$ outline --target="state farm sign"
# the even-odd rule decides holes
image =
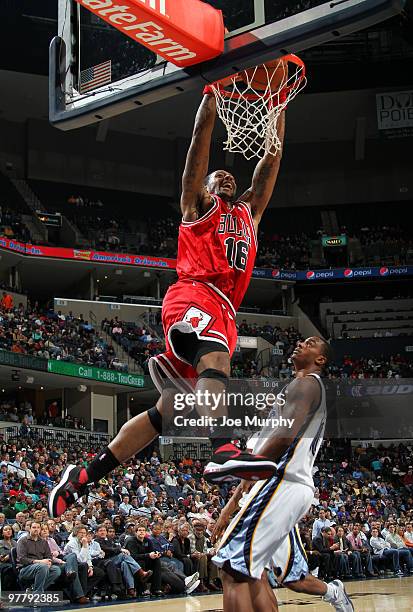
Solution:
[[[162,57],[180,67],[185,67],[211,59],[222,53],[224,46],[224,27],[222,13],[211,6],[198,0],[127,0],[123,2],[119,0],[75,0],[81,5],[123,33]]]

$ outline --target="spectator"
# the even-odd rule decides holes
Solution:
[[[382,558],[391,563],[392,569],[396,576],[403,575],[403,572],[401,571],[399,557],[399,552],[397,548],[392,548],[391,544],[383,539],[379,534],[379,530],[376,527],[372,529],[372,534],[370,540],[370,544],[373,550],[374,554]]]
[[[15,584],[13,565],[10,558],[10,552],[16,545],[16,540],[13,539],[14,534],[11,525],[4,525],[0,531],[0,582],[2,590],[14,590]]]
[[[145,499],[142,506],[141,506],[137,509],[133,509],[133,514],[134,516],[147,518],[149,521],[152,517],[151,501],[149,499]]]
[[[94,567],[91,558],[89,541],[87,537],[87,529],[82,525],[77,525],[73,531],[73,535],[66,544],[64,548],[64,558],[66,565],[69,565],[69,574],[72,570],[78,577],[73,586],[74,595],[74,599],[79,603],[85,604],[89,602],[87,595],[92,593],[94,588],[103,582],[106,573],[98,567]]]
[[[86,584],[87,580],[87,574],[83,575],[83,568],[87,573],[87,569],[78,564],[76,555],[73,553],[66,555],[64,559],[61,551],[54,539],[49,536],[49,530],[47,523],[41,524],[41,530],[40,534],[42,539],[46,541],[52,554],[53,563],[60,567],[66,585],[66,589],[70,595],[71,601],[82,605],[89,603],[89,599],[85,595],[81,582]]]
[[[161,525],[155,522],[152,528],[152,533],[149,539],[152,543],[154,550],[161,554],[162,579],[166,584],[168,588],[171,592],[179,594],[185,592],[188,594],[197,589],[200,583],[199,579],[199,575],[196,571],[191,576],[186,576],[183,570],[183,563],[173,556],[172,543],[175,536],[175,531],[170,523],[169,527],[171,532],[166,531],[167,535],[163,535]]]
[[[410,549],[411,551],[413,548],[413,524],[411,523],[407,523],[406,526],[404,533],[403,541],[406,547]]]
[[[8,310],[0,306],[0,348],[23,354],[30,354],[47,359],[51,358],[59,360],[74,361],[105,368],[109,368],[115,356],[113,346],[107,344],[81,315],[78,317],[68,316],[64,318],[52,311],[43,312],[33,308],[12,308]],[[53,422],[59,417],[57,404],[53,401],[47,408],[45,417]],[[115,362],[116,368],[125,370],[125,364],[120,364]]]
[[[127,591],[129,597],[136,597],[136,593],[134,581],[135,575],[142,583],[146,583],[152,575],[151,571],[145,572],[141,567],[131,556],[129,550],[123,548],[112,539],[108,537],[108,531],[105,526],[100,525],[97,530],[95,539],[99,544],[106,557],[112,561],[115,566],[120,568],[126,585]]]
[[[24,529],[24,525],[26,521],[26,515],[25,513],[20,511],[19,513],[18,511],[15,518],[16,520],[12,527],[14,535],[15,534],[16,534]]]
[[[174,469],[170,469],[165,475],[164,479],[166,491],[169,496],[176,500],[178,499],[178,487],[177,480]]]
[[[359,554],[357,551],[352,551],[349,543],[346,537],[345,531],[343,527],[339,526],[334,540],[338,545],[337,551],[345,555],[347,555],[349,564],[351,565],[351,575],[348,570],[343,576],[348,578],[352,576],[356,577],[362,577],[363,573],[362,569],[360,552]]]
[[[129,516],[133,508],[133,506],[129,503],[130,499],[128,495],[127,495],[123,497],[123,501],[122,502],[119,506],[119,511],[122,515],[127,516]]]
[[[178,527],[178,531],[172,542],[172,549],[174,557],[183,563],[184,572],[186,576],[193,575],[195,571],[194,567],[194,563],[192,559],[191,548],[189,537],[189,523],[184,523]]]
[[[332,525],[331,521],[327,518],[326,517],[326,513],[325,509],[320,509],[319,511],[319,515],[318,519],[314,521],[312,531],[312,540],[319,536],[323,528],[328,527]]]
[[[65,520],[62,520],[62,526],[69,534],[72,533],[74,527],[73,516],[73,511],[71,510],[67,510],[65,514],[61,517]]]
[[[7,520],[8,519],[14,519],[16,518],[17,510],[15,506],[16,504],[17,499],[15,495],[13,495],[9,497],[9,501],[8,505],[3,508],[3,512]]]
[[[360,524],[354,524],[353,528],[347,536],[347,539],[350,544],[352,551],[360,553],[361,560],[365,571],[365,574],[370,577],[374,577],[378,574],[374,573],[370,551],[367,545],[360,532]]]
[[[333,573],[334,563],[334,557],[329,540],[330,534],[330,527],[323,527],[319,533],[312,541],[312,546],[319,554],[319,577],[326,580],[330,579]]]
[[[25,521],[25,522],[22,526],[21,530],[17,532],[16,537],[17,542],[21,537],[22,537],[30,535],[30,533],[31,525],[33,521],[29,519]]]
[[[164,594],[161,588],[162,576],[161,561],[162,553],[155,551],[152,543],[149,538],[146,537],[146,528],[138,525],[135,529],[133,535],[128,536],[125,541],[125,547],[130,553],[134,560],[146,570],[152,570],[151,585],[151,594],[155,596],[160,596]]]
[[[217,567],[210,561],[215,549],[211,545],[206,534],[206,522],[199,520],[194,520],[192,524],[192,530],[189,534],[189,538],[191,543],[192,558],[195,563],[195,570],[199,573],[200,583],[198,592],[215,591],[219,590],[215,583],[218,577]]]
[[[340,549],[340,543],[335,541],[335,533],[331,527],[324,527],[321,533],[323,540],[323,546],[320,545],[319,551],[321,552],[322,547],[324,552],[330,551],[330,561],[332,574],[341,577],[350,577],[350,569],[348,555]],[[320,536],[314,540],[314,542],[318,542]]]
[[[47,524],[49,532],[49,537],[53,539],[57,544],[60,549],[66,540],[67,540],[68,534],[65,530],[60,532],[57,528],[57,523],[52,519],[47,520]]]
[[[49,586],[55,583],[61,574],[61,570],[57,565],[53,565],[53,557],[47,542],[40,537],[40,524],[36,522],[32,522],[30,529],[30,534],[19,539],[17,543],[17,566],[19,569],[19,578],[22,582],[33,586],[33,592],[41,594],[45,592]]]
[[[13,298],[13,296],[5,291],[3,291],[2,296],[0,303],[0,307],[6,311],[11,311],[13,308],[14,303]]]
[[[147,482],[144,482],[138,487],[137,492],[139,500],[139,503],[142,504],[144,503],[148,496],[149,488]]]
[[[96,573],[97,568],[104,573],[104,577],[107,579],[110,586],[110,592],[122,599],[124,594],[123,581],[122,575],[120,569],[114,565],[114,563],[109,559],[105,559],[105,554],[102,550],[98,542],[94,539],[91,531],[87,531],[87,535],[88,547],[94,570],[94,576]]]
[[[125,543],[128,539],[129,538],[133,537],[134,538],[136,534],[135,535],[136,526],[135,522],[131,521],[127,522],[126,521],[124,532],[120,535],[119,539],[119,543],[120,543],[122,547],[126,548]]]
[[[405,548],[405,544],[403,540],[397,532],[396,530],[396,526],[392,523],[390,523],[388,528],[388,532],[385,538],[385,541],[389,543],[392,547],[397,549],[401,549]]]

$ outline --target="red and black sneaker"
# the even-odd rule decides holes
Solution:
[[[52,490],[49,495],[48,504],[49,515],[53,518],[59,517],[85,493],[87,489],[88,479],[87,473],[85,468],[72,465],[68,465],[65,469],[62,475],[61,480]]]
[[[207,465],[204,471],[204,476],[208,482],[218,483],[221,482],[229,482],[237,478],[253,481],[264,480],[273,476],[277,470],[277,464],[263,456],[251,454],[241,450],[234,443],[227,443],[215,450],[211,461]]]

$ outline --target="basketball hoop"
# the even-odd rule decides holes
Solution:
[[[281,149],[281,144],[277,130],[279,116],[289,103],[306,85],[305,66],[304,62],[295,55],[290,54],[279,59],[241,72],[211,84],[216,100],[218,114],[227,129],[227,139],[224,144],[224,149],[233,153],[242,153],[247,160],[256,157],[262,158],[267,153],[274,155]]]

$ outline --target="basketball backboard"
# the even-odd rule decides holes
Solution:
[[[49,117],[52,124],[64,130],[78,128],[169,97],[179,95],[238,71],[289,53],[295,53],[365,28],[391,17],[403,9],[406,0],[281,0],[202,0],[223,12],[225,25],[227,30],[224,52],[216,59],[184,69],[166,61],[112,27],[72,0],[59,0],[58,34],[51,43],[49,59]],[[165,7],[174,0],[150,0],[161,3]]]

